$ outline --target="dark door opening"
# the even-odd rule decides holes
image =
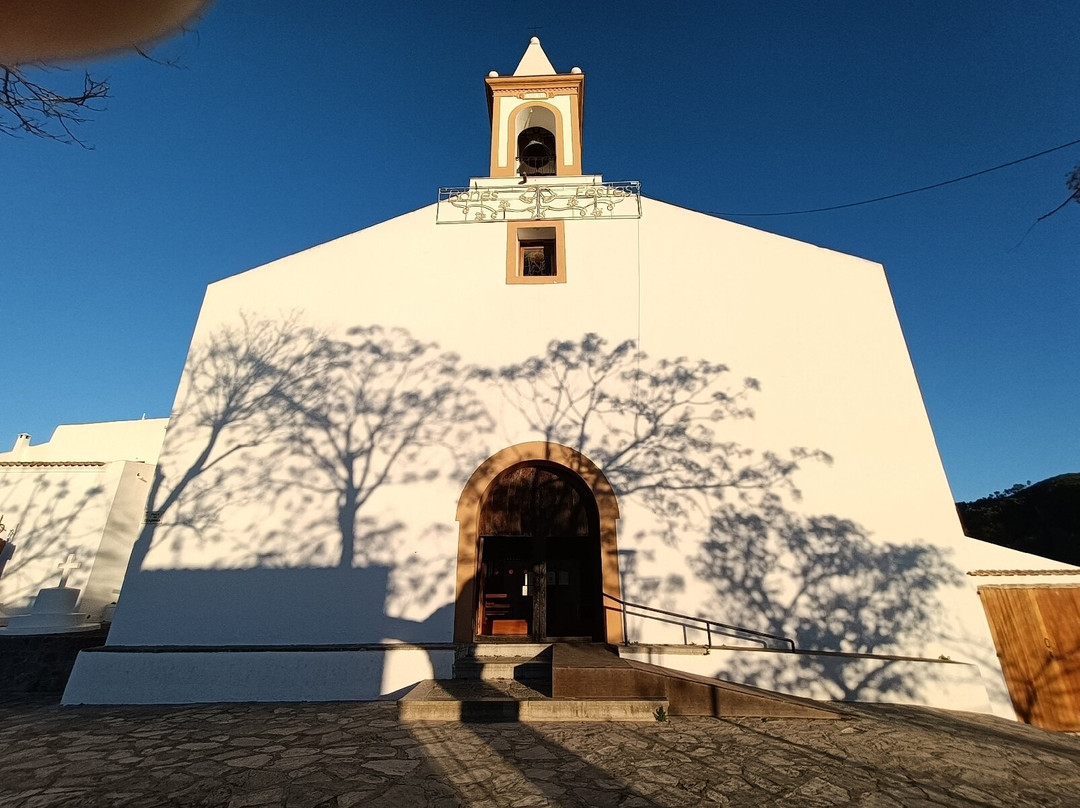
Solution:
[[[555,640],[603,640],[603,619],[598,512],[590,492],[572,472],[559,466],[536,464],[510,468],[491,483],[480,516],[480,555],[476,634],[478,640],[514,639],[540,641]]]
[[[480,619],[478,635],[496,637],[531,637],[536,623],[534,598],[535,574],[531,553],[516,538],[488,537],[482,539],[482,557],[480,583]]]

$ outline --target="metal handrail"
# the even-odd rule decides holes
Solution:
[[[624,642],[628,642],[627,616],[639,617],[682,626],[683,632],[684,644],[689,644],[686,632],[687,628],[705,632],[708,646],[712,646],[712,635],[714,631],[719,635],[733,637],[759,643],[765,648],[772,647],[771,642],[785,643],[792,651],[796,650],[796,641],[789,637],[759,631],[714,620],[684,614],[626,601],[606,593],[603,597],[619,604],[617,609],[604,604],[604,610],[618,610],[622,616]],[[628,608],[653,613],[647,614],[628,612]],[[697,623],[703,625],[687,625],[687,623]]]

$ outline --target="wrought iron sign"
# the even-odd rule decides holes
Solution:
[[[445,187],[439,189],[437,220],[438,224],[459,223],[547,220],[641,218],[640,181],[625,181],[583,184],[476,187]]]

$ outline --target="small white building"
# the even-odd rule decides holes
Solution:
[[[19,435],[12,451],[0,453],[0,602],[3,622],[13,631],[20,626],[33,633],[76,628],[110,619],[132,547],[139,534],[167,422],[166,418],[58,426],[50,441],[31,446],[29,434]],[[63,589],[51,594],[48,619],[30,619],[30,614],[45,607],[40,592]],[[55,611],[62,600],[63,612]]]
[[[534,37],[514,74],[486,78],[491,133],[489,174],[440,192],[436,204],[215,283],[208,288],[175,402],[148,525],[134,552],[106,648],[81,654],[65,695],[65,703],[358,699],[387,696],[426,677],[448,675],[456,646],[511,640],[606,640],[628,656],[813,698],[917,703],[1012,713],[970,570],[1055,565],[963,537],[882,265],[645,198],[634,180],[611,182],[582,170],[583,72],[556,73]]]

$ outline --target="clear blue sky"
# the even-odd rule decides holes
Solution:
[[[0,380],[0,444],[5,450],[23,430],[44,442],[57,424],[168,415],[206,283],[428,204],[440,185],[457,185],[486,172],[488,133],[483,78],[489,70],[512,72],[535,27],[556,70],[579,66],[586,72],[585,170],[612,179],[639,179],[647,195],[694,209],[721,212],[783,211],[837,204],[905,190],[997,165],[1080,137],[1080,2],[1058,2],[518,3],[229,2],[218,2],[191,34],[156,47],[156,56],[180,59],[180,70],[132,56],[89,64],[113,89],[107,108],[78,130],[94,150],[31,139],[0,138],[4,204],[0,222]],[[1080,204],[1073,204],[1025,234],[1036,219],[1066,199],[1065,173],[1080,160],[1080,145],[948,188],[835,212],[771,218],[728,218],[884,263],[955,497],[968,500],[1020,481],[1080,470]]]

